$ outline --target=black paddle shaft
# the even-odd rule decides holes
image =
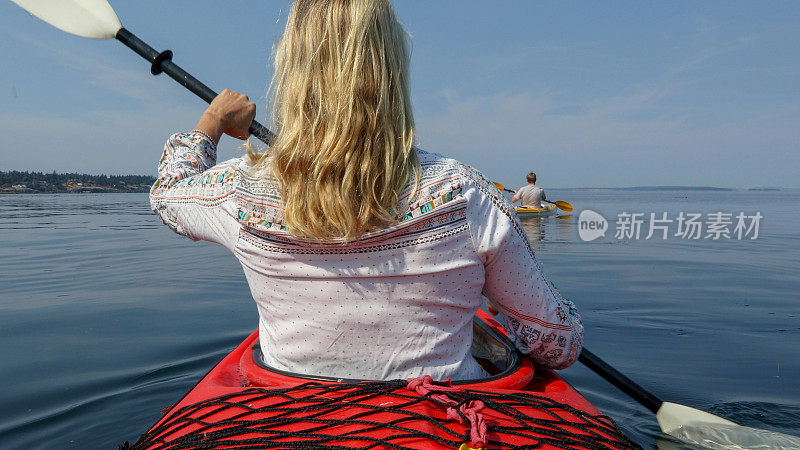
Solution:
[[[654,413],[657,413],[663,402],[658,398],[634,382],[585,348],[581,352],[578,360],[594,372],[618,388]]]
[[[205,101],[210,103],[218,94],[188,73],[172,61],[172,52],[168,50],[158,52],[125,28],[120,28],[115,38],[151,63],[151,74],[156,75],[163,72]],[[271,145],[275,137],[273,133],[254,119],[249,128],[250,133],[268,145]]]

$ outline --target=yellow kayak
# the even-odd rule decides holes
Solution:
[[[544,206],[539,208],[533,206],[515,207],[515,210],[519,217],[523,218],[526,217],[534,217],[547,216],[555,213],[557,209],[555,205],[549,203]]]

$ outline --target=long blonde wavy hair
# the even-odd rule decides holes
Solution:
[[[285,216],[284,223],[293,235],[320,240],[354,240],[366,232],[384,228],[396,221],[401,208],[400,194],[410,182],[415,190],[419,184],[420,168],[414,147],[414,124],[408,86],[409,51],[406,32],[396,18],[388,0],[297,0],[291,8],[285,32],[276,49],[274,77],[271,86],[274,118],[277,136],[270,151],[259,154],[248,147],[249,160],[257,167],[270,167],[279,184]]]

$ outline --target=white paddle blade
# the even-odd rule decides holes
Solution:
[[[759,429],[737,425],[712,424],[699,422],[694,422],[674,431],[670,435],[684,443],[692,444],[706,449],[727,450],[755,449],[770,450],[796,450],[800,448],[800,437]]]
[[[11,0],[31,14],[48,23],[64,31],[78,36],[97,39],[113,39],[122,26],[115,12],[106,0]]]
[[[659,424],[663,432],[683,442],[692,444],[711,449],[800,449],[800,437],[742,426],[730,421],[700,410],[678,404],[664,402],[656,415]]]
[[[672,435],[672,432],[690,423],[699,422],[712,424],[729,425],[736,425],[735,423],[703,411],[683,405],[667,402],[663,402],[656,415],[657,420],[663,432]]]

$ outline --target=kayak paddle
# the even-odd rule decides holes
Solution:
[[[61,30],[82,37],[97,39],[110,39],[115,38],[151,63],[151,73],[158,76],[162,71],[209,104],[218,94],[171,61],[173,54],[170,50],[158,52],[122,26],[115,12],[106,0],[10,0],[31,14]],[[268,145],[272,143],[275,136],[270,130],[254,120],[248,129],[250,133]]]
[[[151,63],[151,72],[155,75],[164,72],[205,101],[211,103],[216,93],[172,62],[172,52],[168,50],[158,52],[123,27],[113,9],[106,0],[11,0],[26,11],[59,29],[78,36],[97,39],[117,39]],[[710,439],[723,437],[730,445],[739,445],[749,448],[765,442],[771,445],[783,445],[787,448],[800,448],[800,438],[792,436],[739,426],[732,422],[690,407],[661,401],[584,348],[578,360],[655,413],[662,430],[666,433],[686,441],[701,444],[715,442]],[[250,127],[250,133],[269,145],[274,138],[274,134],[254,120]],[[572,205],[566,202],[547,202],[556,204],[563,211],[572,211]],[[500,183],[494,183],[499,189],[506,190]]]
[[[753,448],[776,449],[791,449],[800,448],[800,437],[743,426],[701,410],[670,402],[664,402],[634,382],[585,348],[583,348],[578,361],[655,414],[660,427],[664,433],[685,442],[715,449],[736,449]]]
[[[789,449],[800,448],[800,437],[743,426],[701,410],[670,402],[664,402],[643,388],[584,347],[579,357],[578,361],[655,414],[662,432],[679,439],[684,442],[717,449],[739,449],[748,448]],[[490,300],[486,299],[487,308],[491,314],[497,316],[500,311]]]
[[[548,203],[554,204],[560,209],[567,212],[573,212],[573,207],[570,203],[563,201],[555,201],[555,202],[547,200],[541,200]],[[513,194],[515,193],[515,191],[507,189],[501,184],[497,182],[492,182],[499,190],[509,192]]]

